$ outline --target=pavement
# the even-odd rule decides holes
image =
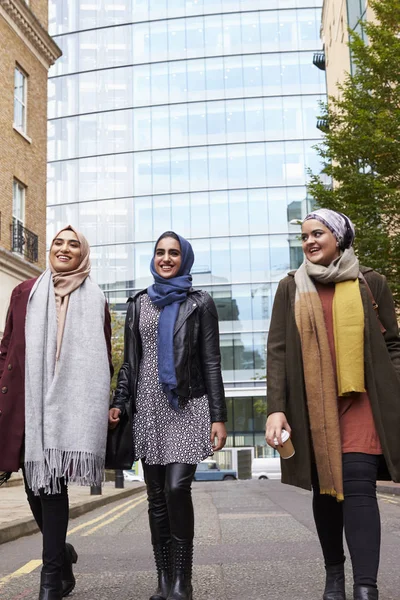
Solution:
[[[38,531],[27,501],[22,479],[19,475],[14,475],[9,482],[0,487],[0,545]],[[114,482],[104,482],[101,495],[90,495],[90,488],[69,484],[70,518],[72,519],[105,505],[140,493],[145,490],[145,483],[131,482],[124,481],[124,489],[117,489]]]
[[[0,545],[38,531],[37,527],[27,502],[21,475],[14,475],[8,483],[0,487]],[[124,481],[124,489],[116,489],[114,482],[106,482],[102,487],[102,495],[90,495],[90,488],[69,484],[70,511],[70,518],[73,519],[95,509],[124,498],[129,497],[144,491],[145,483]],[[388,482],[377,482],[378,493],[385,494],[400,495],[400,484]]]

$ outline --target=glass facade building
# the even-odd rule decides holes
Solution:
[[[149,284],[149,265],[155,239],[164,231],[172,229],[191,240],[195,252],[194,285],[209,291],[217,304],[220,320],[223,373],[229,408],[229,444],[263,446],[266,345],[272,302],[278,281],[302,260],[296,220],[306,213],[308,202],[305,186],[308,168],[320,169],[314,147],[321,135],[316,126],[318,102],[325,94],[324,74],[313,65],[313,53],[321,49],[319,34],[322,0],[104,0],[92,3],[75,0],[50,1],[50,32],[64,53],[49,75],[48,233],[50,238],[60,226],[71,222],[86,234],[91,244],[93,274],[112,304],[122,311],[127,296]]]

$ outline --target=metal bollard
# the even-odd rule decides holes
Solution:
[[[115,470],[115,488],[124,488],[124,479],[123,470]]]
[[[102,495],[102,487],[100,486],[91,486],[90,489],[90,495]]]

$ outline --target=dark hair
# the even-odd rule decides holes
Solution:
[[[172,238],[179,242],[179,246],[180,244],[180,240],[178,236],[175,232],[171,231],[167,231],[160,235],[160,236],[157,240],[155,245],[154,252],[157,248],[158,244],[162,239],[167,238]]]

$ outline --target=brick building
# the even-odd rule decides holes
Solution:
[[[19,282],[38,275],[45,266],[47,124],[47,83],[48,69],[62,53],[47,31],[48,19],[48,0],[0,0],[0,221],[0,337],[3,329],[11,291]]]

